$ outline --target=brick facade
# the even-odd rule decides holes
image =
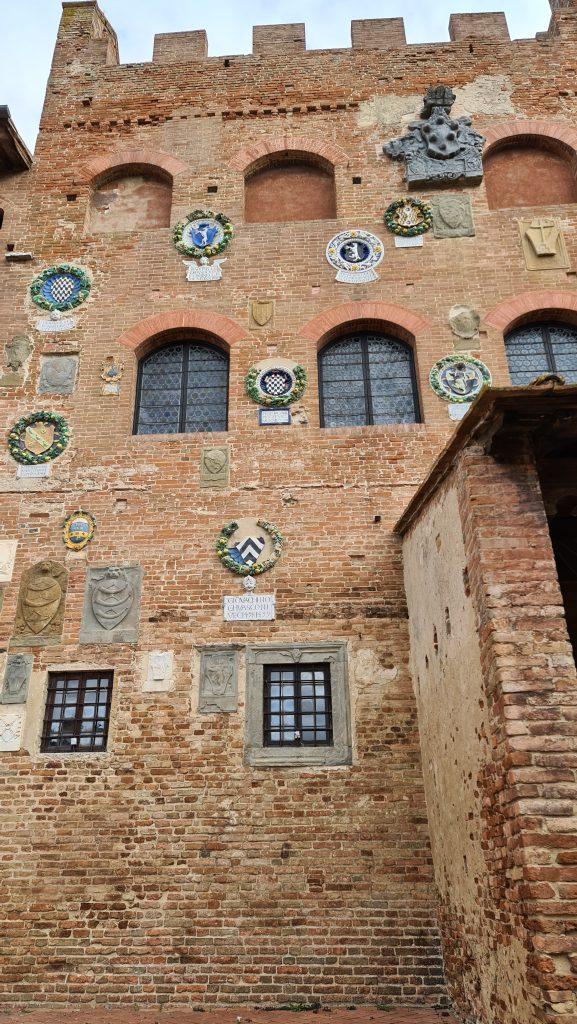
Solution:
[[[392,528],[454,428],[427,380],[432,363],[455,349],[447,314],[459,302],[485,313],[471,350],[489,365],[496,385],[509,383],[502,332],[528,310],[569,311],[576,305],[575,270],[526,271],[513,209],[489,210],[485,184],[470,189],[476,236],[425,240],[422,248],[397,249],[382,222],[384,206],[405,193],[402,166],[380,155],[381,146],[417,117],[426,87],[441,80],[456,88],[458,106],[486,136],[501,125],[538,124],[556,139],[574,131],[572,76],[577,12],[569,7],[554,12],[549,35],[510,43],[502,15],[454,15],[450,43],[406,46],[399,18],[353,23],[352,49],[307,52],[303,25],[256,26],[253,55],[208,58],[202,31],[157,36],[151,64],[119,65],[115,34],[93,0],[64,3],[33,169],[0,176],[1,242],[33,254],[33,261],[0,266],[0,323],[4,340],[26,333],[35,342],[24,383],[3,387],[3,429],[38,408],[63,414],[71,426],[71,441],[44,481],[18,478],[7,451],[0,467],[3,537],[19,539],[13,579],[4,585],[0,644],[12,653],[20,581],[30,566],[48,559],[66,565],[68,581],[62,636],[54,645],[19,648],[35,655],[20,751],[0,753],[3,782],[2,925],[9,953],[0,963],[0,998],[7,1009],[119,1006],[155,1008],[299,1002],[446,1005],[448,990],[464,1014],[478,1014],[484,1024],[524,1024],[535,1005],[563,1008],[571,974],[566,962],[552,961],[557,985],[545,994],[548,961],[527,957],[525,924],[507,887],[519,884],[514,868],[480,836],[499,780],[484,776],[484,798],[468,790],[460,811],[477,815],[475,853],[487,884],[480,905],[500,918],[481,936],[483,951],[516,933],[515,956],[502,955],[493,991],[475,958],[478,894],[464,883],[451,907],[443,875],[442,820],[431,796],[428,749],[442,771],[450,752],[442,718],[432,735],[413,688],[401,541]],[[245,651],[248,645],[310,645],[347,643],[351,764],[252,768],[245,756]],[[390,332],[413,349],[422,422],[351,428],[319,428],[317,350],[350,329]],[[211,342],[230,356],[228,430],[213,434],[133,435],[138,360],[164,342],[189,338]],[[172,226],[196,208],[228,215],[236,231],[219,281],[189,283],[167,226],[100,231],[88,213],[95,188],[124,172],[170,183]],[[106,753],[48,754],[39,752],[48,670],[114,670],[109,742]],[[252,164],[292,152],[333,167],[336,218],[246,224],[244,176]],[[222,525],[242,516],[266,518],[286,536],[285,552],[256,590],[276,594],[276,618],[270,623],[223,622],[222,598],[243,590],[214,554]],[[141,565],[143,577],[138,643],[80,643],[88,568]],[[245,395],[243,377],[255,362],[274,357],[295,360],[308,371],[308,387],[289,427],[258,428],[257,406]],[[72,332],[41,333],[28,288],[40,271],[63,261],[85,268],[93,285]],[[352,226],[376,233],[386,244],[377,282],[360,285],[339,284],[323,253],[332,234]],[[230,645],[238,654],[238,712],[199,714],[200,647]],[[68,396],[38,395],[41,358],[66,352],[80,359],[75,391]],[[60,537],[64,516],[81,506],[97,518],[95,539],[80,553],[67,552]],[[231,484],[219,489],[199,486],[202,449],[208,445],[230,446]],[[153,650],[174,652],[174,689],[150,693],[143,686],[146,658]],[[577,265],[574,205],[559,205],[538,212],[562,218],[572,268]],[[112,355],[125,366],[118,396],[102,394],[101,363]],[[500,555],[488,545],[471,586],[490,590]],[[499,486],[523,523],[512,480],[492,468],[476,487]],[[500,726],[500,704],[473,754],[479,772]],[[253,299],[274,302],[273,318],[261,328],[249,312]],[[479,673],[502,672],[482,630]],[[543,571],[553,589],[550,552]],[[468,841],[462,820],[454,832]],[[546,96],[531,83],[546,81]]]

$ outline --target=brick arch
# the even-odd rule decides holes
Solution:
[[[340,329],[364,322],[386,324],[397,330],[404,340],[413,341],[430,326],[430,322],[420,315],[404,307],[379,301],[362,301],[344,303],[330,308],[308,321],[299,331],[299,336],[307,340],[316,342],[320,350]]]
[[[513,327],[523,319],[537,313],[541,313],[547,316],[565,314],[572,323],[577,322],[577,292],[548,289],[523,292],[501,302],[491,309],[484,317],[484,322],[489,326],[496,328],[504,333]]]
[[[577,131],[567,125],[544,119],[529,119],[519,120],[515,119],[499,123],[485,130],[486,145],[484,151],[485,158],[493,150],[506,143],[540,141],[556,142],[566,147],[573,152],[577,153]]]
[[[138,359],[148,351],[152,339],[169,331],[180,330],[189,330],[196,331],[213,338],[227,349],[249,336],[246,331],[231,319],[223,315],[209,311],[192,309],[160,314],[140,321],[121,334],[117,342],[133,351]]]
[[[112,152],[97,156],[85,162],[81,170],[81,180],[90,183],[109,174],[114,171],[131,167],[145,168],[159,172],[172,181],[174,177],[187,169],[187,165],[182,161],[162,151],[141,147],[127,147],[118,149]]]
[[[269,136],[255,140],[241,148],[228,163],[232,169],[243,173],[254,163],[269,155],[276,154],[287,151],[311,154],[329,162],[333,166],[346,165],[350,162],[347,153],[335,144],[311,136],[291,134],[287,135]]]

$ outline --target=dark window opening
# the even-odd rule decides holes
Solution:
[[[505,339],[505,345],[512,385],[526,385],[542,374],[551,373],[561,374],[568,383],[577,383],[577,329],[561,323],[550,322],[527,325],[511,332]]]
[[[211,345],[194,341],[170,344],[153,352],[139,363],[134,433],[141,434],[182,433],[226,431],[228,399],[228,357],[225,352]]]
[[[265,746],[324,746],[333,743],[330,673],[329,664],[308,665],[289,667],[283,666],[264,666],[264,728],[263,737]]]
[[[559,513],[549,519],[549,528],[556,565],[558,578],[564,606],[565,615],[569,637],[573,650],[573,656],[577,661],[577,515],[565,515]]]
[[[413,423],[419,421],[419,404],[412,349],[408,344],[386,336],[362,333],[343,338],[328,345],[319,355],[319,380],[321,425],[325,427],[341,427],[401,423]]]
[[[49,673],[47,701],[41,743],[41,751],[74,753],[90,750],[105,750],[107,744],[113,676],[111,671],[84,671],[78,672]]]
[[[4,211],[1,207],[0,210],[0,229],[1,229],[3,224],[4,218]]]

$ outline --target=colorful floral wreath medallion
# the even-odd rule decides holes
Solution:
[[[432,211],[428,204],[411,196],[394,202],[389,205],[384,215],[384,221],[389,231],[396,235],[404,237],[414,237],[425,233],[432,227]]]
[[[252,367],[248,372],[244,381],[246,394],[255,402],[262,406],[273,407],[283,407],[300,400],[304,393],[307,381],[307,374],[305,369],[297,364],[289,365],[287,361],[284,365],[270,366],[264,368]]]
[[[254,535],[240,536],[234,536],[240,533],[239,524],[234,521],[223,527],[216,544],[216,552],[223,565],[232,572],[240,576],[254,576],[262,574],[274,566],[282,553],[283,543],[283,537],[276,527],[266,521],[258,519],[254,521],[256,527]],[[265,551],[267,538],[262,535],[261,531],[268,536],[273,553],[267,557],[263,557]]]
[[[433,366],[430,372],[429,378],[431,386],[437,395],[446,401],[454,403],[471,402],[476,398],[483,388],[491,385],[492,380],[490,371],[484,363],[471,356],[459,355],[449,355],[437,361]]]
[[[227,248],[233,236],[234,230],[231,221],[223,214],[215,214],[211,211],[195,210],[173,228],[173,241],[178,252],[196,259],[207,258],[218,255]]]
[[[379,238],[371,233],[358,229],[352,229],[347,231],[340,232],[331,239],[326,248],[326,258],[330,265],[337,269],[336,280],[340,282],[360,284],[379,279],[374,269],[382,261],[384,253],[383,244]]]
[[[64,451],[69,439],[69,427],[62,416],[49,412],[41,411],[19,419],[8,435],[8,446],[11,456],[18,462],[24,464],[38,464],[48,462],[58,457]]]
[[[96,526],[96,521],[92,515],[82,510],[78,510],[67,517],[63,525],[63,541],[67,548],[74,551],[80,551],[89,543],[94,534]]]
[[[68,264],[61,264],[47,269],[35,278],[30,289],[31,298],[35,304],[45,310],[63,312],[74,308],[81,304],[89,295],[91,284],[90,280],[86,272],[75,266]]]

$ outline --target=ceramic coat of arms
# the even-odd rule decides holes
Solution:
[[[340,232],[331,239],[326,248],[326,256],[328,263],[337,270],[336,280],[340,282],[359,284],[367,283],[378,279],[375,269],[382,261],[384,253],[383,244],[377,236],[360,229],[353,229]]]
[[[432,212],[429,205],[420,200],[409,197],[392,202],[385,212],[384,217],[385,224],[390,232],[401,237],[414,237],[425,233],[430,229],[432,222]]]
[[[223,565],[238,576],[254,576],[259,575],[273,567],[282,553],[283,539],[278,529],[269,522],[259,519],[244,518],[229,523],[222,529],[217,541],[216,552]]]
[[[75,266],[68,264],[61,264],[48,268],[36,277],[31,286],[30,293],[32,300],[36,305],[45,310],[63,312],[77,307],[88,297],[91,285],[90,280],[86,272]]]
[[[232,222],[224,214],[216,214],[208,210],[195,210],[173,228],[173,241],[178,252],[185,256],[192,257],[192,261],[184,261],[187,268],[187,280],[218,280],[222,275],[221,265],[225,260],[217,260],[209,266],[209,258],[220,255],[228,246],[234,234]]]
[[[451,403],[463,403],[473,401],[484,387],[491,385],[491,375],[487,365],[471,356],[449,355],[437,361],[432,368],[429,377],[431,386],[438,396]]]
[[[67,548],[74,551],[80,551],[89,543],[95,533],[96,523],[94,518],[91,514],[81,510],[77,510],[66,518],[63,527],[63,541]]]
[[[58,457],[66,447],[69,437],[69,431],[66,421],[59,415],[49,412],[41,411],[22,418],[15,424],[8,436],[8,448],[13,459],[22,464],[38,464],[50,461]]]
[[[307,380],[306,370],[302,366],[283,358],[275,360],[271,359],[263,361],[250,369],[245,378],[245,391],[252,400],[260,405],[268,407],[283,407],[301,399],[305,391]]]

